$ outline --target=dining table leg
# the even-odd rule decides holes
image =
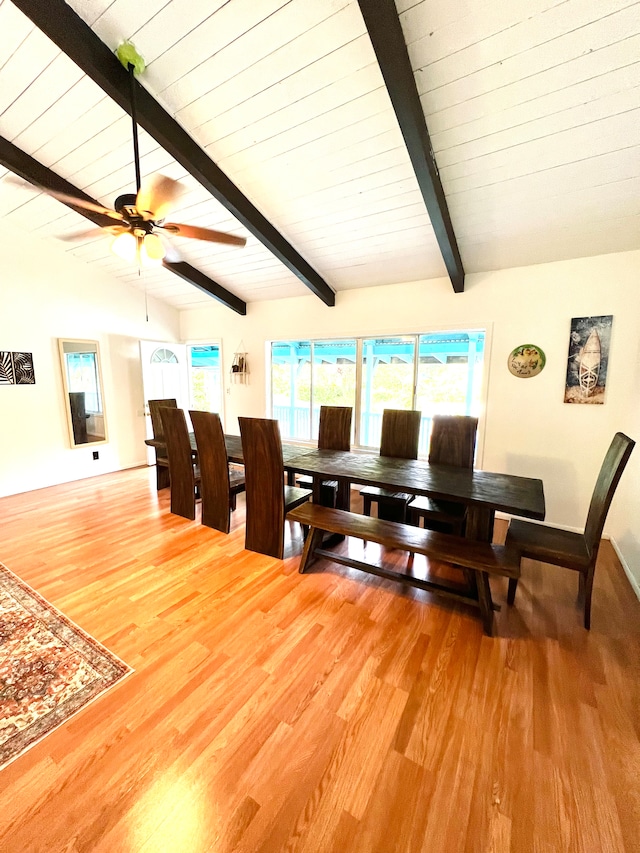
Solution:
[[[471,539],[478,541],[492,542],[493,538],[495,511],[490,508],[470,505],[467,510],[467,514],[465,522],[465,537]]]
[[[472,505],[468,507],[465,525],[465,537],[478,541],[493,542],[495,511],[490,508]],[[474,595],[477,595],[483,626],[486,634],[492,637],[494,613],[494,608],[488,574],[484,572],[477,571],[468,573],[473,576],[470,580]]]
[[[338,482],[338,488],[336,500],[336,508],[350,511],[350,481],[340,480]]]

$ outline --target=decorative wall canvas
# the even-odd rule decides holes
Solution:
[[[604,404],[612,323],[613,315],[572,318],[569,346],[564,402],[580,404]]]
[[[0,385],[15,384],[15,377],[13,367],[12,353],[7,351],[0,351]]]
[[[35,384],[35,377],[32,353],[22,352],[18,352],[0,351],[0,385],[27,384]]]
[[[32,353],[22,352],[13,352],[12,357],[16,384],[35,384],[35,378]]]

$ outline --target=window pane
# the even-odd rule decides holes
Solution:
[[[272,416],[278,420],[282,438],[309,440],[311,436],[311,421],[310,414],[311,392],[311,343],[307,341],[272,342],[271,358]]]
[[[385,408],[400,409],[413,409],[413,399],[415,337],[394,337],[364,339],[360,431],[360,444],[364,446],[376,447],[380,446],[382,413]]]
[[[220,412],[222,399],[222,386],[220,348],[217,344],[188,346],[190,370],[190,405],[195,409],[213,412]]]
[[[158,348],[153,353],[150,360],[152,364],[165,363],[178,364],[178,359],[174,352],[165,348]]]
[[[484,331],[440,333],[420,336],[416,407],[423,411],[423,419],[428,419],[426,434],[430,432],[430,420],[434,414],[475,415],[479,414],[484,350]]]
[[[319,413],[321,405],[346,406],[354,407],[356,395],[356,340],[330,340],[313,342],[313,379],[312,438],[317,440],[319,425]]]

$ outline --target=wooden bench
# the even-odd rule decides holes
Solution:
[[[383,520],[314,504],[307,503],[289,512],[287,517],[309,527],[298,571],[304,574],[315,558],[320,557],[388,579],[397,581],[462,601],[480,609],[484,630],[491,637],[494,610],[488,578],[490,574],[516,578],[520,576],[519,555],[515,550],[504,546],[426,530],[411,525]],[[455,565],[464,571],[468,584],[448,584],[432,581],[395,571],[322,548],[322,541],[325,533],[349,536],[378,543],[384,546],[422,555]]]

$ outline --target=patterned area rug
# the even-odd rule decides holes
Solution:
[[[0,563],[0,769],[127,675],[133,670],[69,620],[37,593]]]

